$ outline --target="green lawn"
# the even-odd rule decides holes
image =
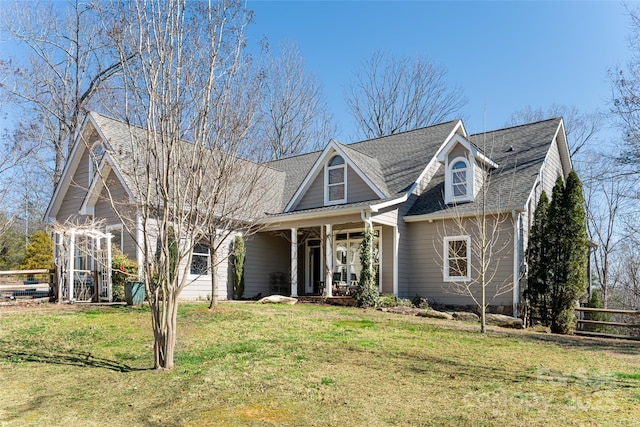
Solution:
[[[568,337],[493,329],[485,336],[479,335],[477,325],[401,316],[376,311],[314,305],[274,306],[229,303],[210,313],[202,303],[181,305],[176,368],[170,372],[153,371],[152,366],[152,339],[148,308],[106,307],[46,307],[33,311],[14,311],[0,306],[0,425],[115,426],[239,426],[243,425],[338,426],[446,426],[640,425],[640,345],[634,342]]]

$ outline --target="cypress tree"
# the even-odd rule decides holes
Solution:
[[[585,295],[587,287],[587,243],[586,224],[582,186],[576,173],[573,171],[568,175],[566,187],[559,176],[553,191],[553,197],[549,210],[548,242],[551,249],[549,261],[550,302],[551,306],[549,319],[552,331],[560,333],[572,333],[575,329],[575,306],[579,298]]]
[[[527,288],[524,293],[524,295],[532,312],[538,316],[543,323],[547,324],[549,319],[549,260],[550,252],[548,237],[549,200],[544,189],[540,196],[534,215],[527,250],[527,263],[529,270],[527,281]]]
[[[234,238],[232,259],[233,271],[232,279],[234,299],[241,299],[244,292],[244,274],[245,252],[245,246],[243,236],[238,235]]]

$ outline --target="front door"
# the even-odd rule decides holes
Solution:
[[[321,253],[319,244],[312,246],[308,246],[307,272],[307,278],[305,292],[308,294],[319,294],[318,284],[321,279]]]

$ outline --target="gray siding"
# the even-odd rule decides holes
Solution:
[[[137,246],[135,240],[135,235],[136,231],[135,224],[135,212],[133,207],[128,203],[129,197],[125,189],[112,170],[105,180],[106,185],[103,189],[95,205],[94,213],[96,219],[104,219],[107,226],[112,225],[123,224],[123,252],[131,258],[135,260],[137,255]],[[117,209],[121,217],[116,214],[114,207]]]
[[[276,272],[282,272],[289,275],[290,267],[290,244],[288,240],[281,237],[275,236],[268,232],[262,232],[254,235],[247,239],[245,243],[246,248],[245,267],[245,297],[252,297],[259,293],[266,295],[270,294],[270,285],[269,274]]]
[[[324,206],[324,171],[322,170],[315,179],[312,183],[303,197],[295,208],[297,210],[301,210],[315,208]]]
[[[469,153],[467,149],[462,145],[460,143],[456,143],[456,144],[450,151],[448,155],[449,162],[452,162],[455,158],[460,157],[462,157],[468,159],[469,157]]]
[[[381,245],[381,252],[382,266],[381,264],[382,274],[381,281],[383,293],[393,293],[393,280],[394,270],[393,265],[394,261],[393,244],[393,237],[394,232],[392,227],[386,226],[382,226]]]
[[[347,165],[347,203],[352,203],[378,199],[377,195],[351,167]],[[314,180],[298,204],[295,208],[297,210],[302,210],[316,208],[324,206],[324,170],[322,170]]]
[[[441,304],[464,305],[473,305],[474,301],[470,297],[457,295],[449,293],[450,283],[443,280],[443,245],[444,237],[465,234],[471,236],[473,249],[475,239],[477,243],[477,234],[469,221],[464,222],[465,231],[460,230],[450,219],[446,221],[408,223],[408,232],[407,247],[409,255],[409,266],[408,285],[401,296],[411,297],[418,295],[428,298],[432,301]],[[512,290],[493,299],[495,287],[513,283],[513,221],[509,219],[500,226],[500,241],[505,243],[499,245],[503,250],[491,260],[490,272],[495,274],[487,289],[487,296],[490,305],[512,305]],[[474,256],[472,249],[472,264],[478,267],[478,256]],[[478,275],[472,270],[472,279],[477,279]],[[474,289],[478,290],[479,285],[475,285]]]
[[[375,200],[379,198],[375,193],[351,167],[348,167],[347,192],[347,202],[352,203],[371,200]]]
[[[84,150],[77,169],[73,176],[64,196],[59,210],[56,217],[59,222],[63,222],[71,217],[78,216],[78,212],[81,206],[87,191],[89,178],[88,175],[88,158],[89,160],[88,150]]]
[[[564,174],[557,143],[555,138],[551,145],[542,168],[543,168],[542,178],[543,178],[542,186],[549,197],[551,198],[553,187],[558,176],[562,176],[564,177],[569,174]]]
[[[216,256],[211,261],[211,265],[216,265],[217,287],[217,295],[220,300],[232,299],[233,294],[232,289],[231,276],[229,273],[229,252],[236,233],[231,233],[231,235],[227,236],[218,249]],[[187,300],[203,300],[212,294],[212,285],[209,275],[203,276],[196,276],[188,275],[189,283],[181,293],[180,299]],[[181,271],[185,271],[186,261],[181,266]]]

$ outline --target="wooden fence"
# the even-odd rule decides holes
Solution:
[[[634,329],[640,330],[640,310],[632,310],[610,309],[599,308],[577,307],[578,325],[577,335],[583,335],[604,337],[611,338],[618,338],[640,340],[640,335],[633,334]],[[612,321],[604,321],[584,319],[584,314],[591,313],[595,314],[600,313],[612,315],[620,315],[634,320],[632,322]],[[617,330],[621,329],[630,331],[628,334],[612,333],[590,331],[584,330],[585,325],[601,326]]]

